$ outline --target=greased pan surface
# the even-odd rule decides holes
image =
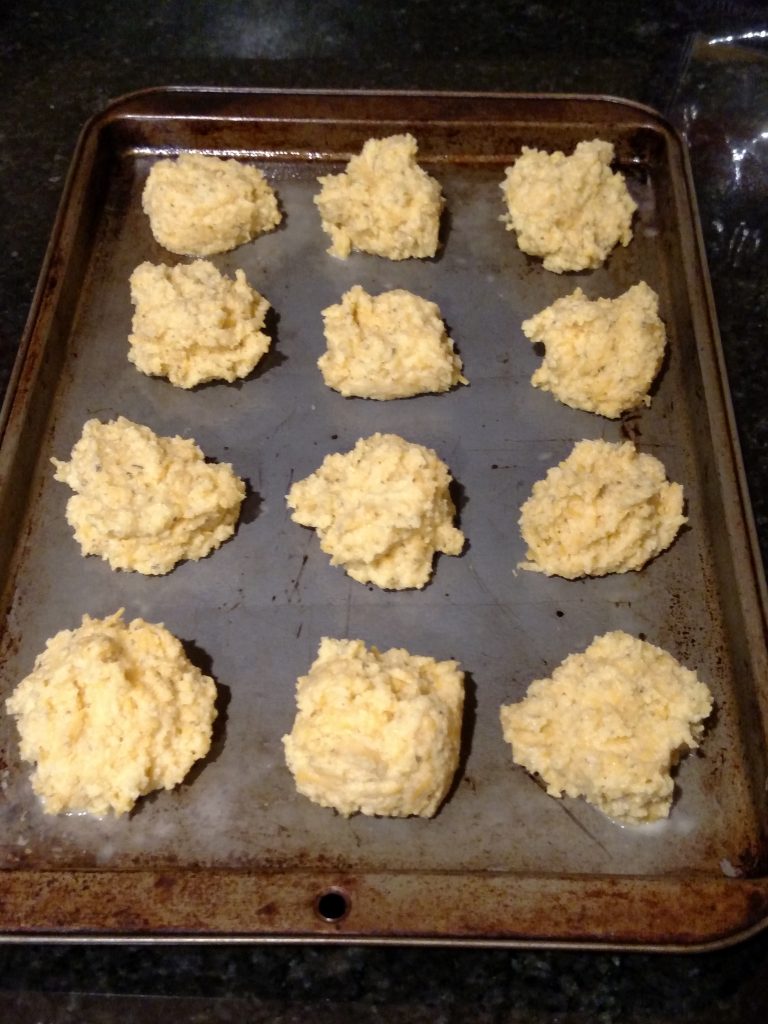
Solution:
[[[179,789],[146,797],[128,818],[44,817],[19,759],[15,724],[4,714],[0,723],[3,801],[0,807],[1,929],[8,936],[299,938],[372,941],[551,943],[679,948],[722,942],[763,924],[768,910],[765,870],[765,615],[763,595],[684,156],[678,139],[654,112],[620,101],[581,97],[265,93],[183,89],[153,91],[120,100],[87,127],[76,157],[30,321],[12,403],[6,405],[1,457],[5,590],[1,694],[5,699],[54,632],[117,610],[167,624],[218,683],[220,713],[211,754]],[[499,705],[522,697],[529,683],[609,629],[623,629],[667,649],[709,684],[717,706],[701,748],[680,765],[671,819],[646,828],[620,828],[581,800],[552,800],[513,760],[500,732]],[[158,156],[193,151],[240,157],[262,168],[278,193],[284,217],[280,230],[212,260],[230,275],[238,267],[273,306],[273,349],[248,380],[183,391],[138,373],[125,357],[132,313],[127,278],[140,261],[180,262],[154,242],[140,204],[145,177]],[[307,671],[325,634],[457,660],[469,675],[462,767],[448,801],[433,821],[342,818],[297,795],[283,759],[281,738],[292,726],[295,679]],[[237,535],[211,556],[159,578],[114,572],[97,558],[83,559],[63,516],[69,490],[52,479],[50,456],[67,457],[87,418],[122,414],[164,433],[193,437],[208,457],[230,462],[251,487]],[[290,522],[284,498],[291,482],[312,472],[328,452],[343,451],[378,429],[433,447],[451,468],[467,547],[461,558],[438,557],[431,583],[423,591],[385,592],[353,582],[320,551],[315,533]],[[516,518],[535,481],[583,438],[630,439],[662,460],[670,478],[684,484],[689,522],[677,542],[640,573],[568,582],[516,570],[525,553]],[[520,330],[521,321],[579,285],[589,297],[614,296],[643,279],[659,292],[670,347],[649,408],[615,422],[567,408],[528,383],[540,359]],[[633,242],[596,271],[555,276],[521,253],[500,220],[503,172],[524,145],[566,149],[595,135],[612,141],[638,207]],[[438,302],[471,384],[447,394],[385,403],[344,398],[325,387],[315,363],[324,348],[321,311],[358,282],[372,293],[401,286]],[[334,260],[313,202],[319,174],[337,171],[367,138],[406,130],[418,137],[420,163],[441,181],[447,202],[442,245],[435,260],[391,262],[360,254]],[[316,910],[320,895],[341,894],[328,922]]]

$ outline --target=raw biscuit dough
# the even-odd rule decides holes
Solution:
[[[551,796],[584,797],[611,818],[622,823],[645,823],[669,816],[674,786],[670,770],[689,749],[697,747],[712,706],[712,695],[695,673],[679,664],[668,652],[617,630],[596,638],[584,653],[569,655],[549,678],[533,681],[523,701],[501,707],[501,720],[505,740],[511,744],[514,761],[542,778]]]
[[[568,157],[561,151],[550,153],[523,146],[521,155],[512,167],[506,169],[506,177],[501,186],[507,205],[507,214],[502,217],[508,230],[516,230],[518,246],[523,252],[543,258],[543,268],[556,273],[599,267],[617,243],[627,246],[632,238],[631,221],[637,206],[628,191],[623,176],[610,170],[615,150],[611,143],[595,139],[578,143],[574,153]]]
[[[397,435],[377,433],[359,441],[350,452],[327,455],[317,472],[291,486],[287,500],[294,522],[317,529],[322,550],[331,556],[331,565],[343,565],[349,576],[362,583],[370,582],[384,589],[421,588],[429,581],[435,552],[458,555],[464,546],[464,536],[453,524],[455,509],[449,493],[450,475],[447,467],[432,449],[406,441]]]
[[[142,195],[142,203],[156,241],[170,251],[182,255],[205,256],[230,250],[251,240],[258,235],[270,231],[280,223],[281,217],[275,194],[261,170],[236,160],[183,152],[177,159],[160,159],[150,170]]]
[[[323,310],[327,350],[318,361],[325,383],[346,397],[354,396],[382,400],[403,398],[419,394],[445,392],[458,383],[468,383],[461,373],[462,364],[447,333],[436,304],[402,289],[391,290],[374,297],[357,284],[343,295],[340,303]]]
[[[162,626],[135,619],[126,625],[120,611],[102,620],[85,615],[79,628],[57,632],[36,660],[32,671],[17,687],[5,705],[17,721],[22,759],[35,765],[31,782],[47,813],[86,812],[95,815],[128,813],[139,797],[156,789],[172,789],[184,779],[193,763],[208,753],[215,710],[216,688],[214,682],[189,661],[179,640]]]
[[[641,405],[650,405],[649,389],[661,365],[666,341],[664,326],[658,315],[658,295],[644,282],[640,282],[615,299],[599,298],[591,302],[578,287],[572,294],[558,300],[522,324],[523,333],[532,341],[546,345],[544,361],[534,374],[530,383],[551,393],[566,405],[612,418]]]
[[[210,261],[198,260],[192,263],[171,267],[144,262],[135,269],[130,279],[132,301],[135,306],[128,358],[142,372],[149,375],[167,377],[176,387],[189,388],[211,380],[233,381],[250,373],[269,348],[271,338],[261,331],[270,304],[248,285],[243,270],[235,270],[235,281],[224,277]]]
[[[199,447],[190,439],[157,436],[150,428],[120,417],[105,424],[95,419],[87,421],[67,463],[53,458],[56,480],[64,482],[76,492],[67,503],[67,519],[84,554],[98,554],[114,568],[131,570],[150,575],[166,574],[182,559],[199,560],[233,535],[246,488],[228,464],[207,464]]]
[[[680,484],[667,482],[663,464],[653,456],[638,452],[631,442],[613,443],[601,440],[579,441],[565,460],[548,471],[546,478],[535,483],[531,495],[522,507],[519,522],[528,549],[523,568],[572,579],[585,575],[596,576],[639,569],[671,544],[686,519],[683,513],[683,490]]]
[[[374,647],[367,649],[361,640],[322,639],[317,658],[306,675],[297,682],[297,713],[291,733],[283,738],[287,763],[299,792],[318,804],[335,808],[344,817],[356,813],[401,817],[434,815],[449,790],[458,764],[465,677],[455,661],[437,661],[430,657],[412,655],[402,648],[380,652]]]
[[[361,153],[350,158],[345,172],[318,178],[322,191],[313,199],[321,215],[323,229],[331,236],[332,244],[327,252],[345,259],[353,249],[395,260],[432,257],[437,251],[440,217],[444,204],[440,185],[416,163],[417,143],[413,135],[405,134],[381,139],[369,139],[364,145]]]

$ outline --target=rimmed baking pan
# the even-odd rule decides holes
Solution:
[[[168,625],[219,683],[222,710],[211,754],[181,787],[144,799],[130,817],[102,819],[43,816],[19,757],[15,725],[3,714],[1,728],[0,932],[10,939],[299,940],[598,946],[685,950],[727,943],[764,925],[768,914],[766,867],[766,594],[731,412],[684,146],[663,119],[647,108],[616,99],[576,96],[321,93],[175,88],[144,92],[118,100],[87,126],[77,148],[3,416],[1,460],[2,698],[30,669],[47,636],[117,609]],[[608,629],[623,629],[663,647],[700,674],[717,705],[700,750],[681,763],[670,820],[650,827],[620,828],[581,800],[553,800],[512,760],[498,723],[499,704],[521,698],[530,682]],[[277,191],[285,217],[281,229],[213,260],[228,273],[239,267],[275,308],[273,351],[259,371],[237,385],[210,385],[187,392],[138,373],[125,357],[132,316],[128,277],[140,261],[178,262],[154,242],[141,206],[142,187],[154,160],[187,151],[239,157],[261,167]],[[458,660],[470,676],[461,776],[434,820],[344,819],[296,794],[279,742],[293,722],[295,679],[307,670],[324,634]],[[203,562],[182,564],[165,578],[113,572],[99,559],[82,557],[63,516],[68,489],[52,480],[50,457],[66,458],[86,419],[123,414],[162,433],[194,437],[208,456],[232,463],[254,494],[235,537]],[[439,557],[431,584],[420,591],[385,592],[354,583],[322,555],[314,533],[291,523],[284,498],[291,482],[378,429],[436,448],[459,484],[460,524],[469,541],[462,558]],[[533,483],[581,438],[633,439],[685,487],[689,524],[673,546],[639,573],[570,582],[517,570],[525,554],[516,519]],[[659,293],[670,349],[649,408],[614,422],[563,406],[528,383],[540,358],[520,330],[522,321],[579,284],[590,297],[615,296],[642,278]],[[565,150],[594,136],[610,140],[638,207],[633,241],[595,271],[555,276],[521,253],[502,223],[499,183],[523,145]],[[447,394],[386,403],[344,398],[324,386],[315,364],[324,347],[320,311],[357,282],[371,292],[402,286],[439,303],[471,385]],[[365,140],[408,130],[419,140],[419,160],[442,184],[448,211],[438,257],[395,263],[356,253],[346,261],[331,258],[313,201],[318,175],[340,169]]]

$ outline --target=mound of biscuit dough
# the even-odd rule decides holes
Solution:
[[[713,702],[708,687],[664,650],[617,630],[596,638],[585,652],[569,655],[554,671],[550,678],[533,681],[523,701],[501,707],[501,719],[504,737],[511,745],[514,761],[542,778],[551,796],[584,797],[616,822],[636,824],[650,822],[669,816],[674,787],[670,771],[688,750],[697,747]]]
[[[331,236],[332,244],[327,252],[345,259],[353,249],[394,260],[434,256],[437,250],[440,218],[444,203],[439,183],[424,171],[416,162],[417,142],[409,133],[381,139],[368,139],[360,153],[350,159],[344,172],[318,178],[322,190],[314,199],[321,216],[323,229]]]
[[[217,380],[233,381],[250,373],[269,348],[271,338],[261,330],[270,304],[246,282],[244,271],[237,269],[234,281],[222,275],[213,264],[205,259],[172,267],[144,262],[135,269],[130,278],[131,296],[135,307],[128,359],[146,375],[167,377],[175,386],[187,389],[208,381]]]
[[[505,179],[501,186],[507,206],[507,214],[502,217],[508,230],[516,231],[518,246],[524,253],[543,258],[543,268],[556,273],[599,267],[617,244],[628,245],[632,238],[631,221],[637,206],[628,191],[623,176],[610,170],[615,150],[612,144],[601,139],[579,142],[573,154],[569,156],[560,151],[551,153],[523,146],[521,155],[505,173]]]
[[[449,790],[458,764],[465,677],[455,661],[437,661],[430,657],[412,655],[402,648],[379,652],[375,647],[367,648],[361,640],[322,639],[317,658],[306,675],[297,682],[297,713],[291,733],[283,738],[286,760],[299,792],[320,805],[334,808],[345,817],[357,813],[397,817],[434,815]]]
[[[584,440],[577,443],[564,461],[549,470],[545,478],[535,483],[531,495],[521,508],[519,524],[528,549],[522,568],[572,579],[585,575],[594,576],[637,570],[670,545],[684,522],[682,485],[667,481],[663,464],[653,456],[638,452],[631,442],[613,443],[601,440]]]
[[[245,484],[235,475],[230,464],[206,464],[202,450],[190,439],[157,436],[150,428],[121,417],[106,423],[93,419],[87,421],[67,463],[53,458],[56,479],[67,484],[76,492],[67,503],[66,515],[84,555],[97,554],[113,567],[151,575],[167,574],[181,559],[198,560],[210,553],[233,534],[245,494]]]
[[[171,267],[142,262],[131,274],[131,298],[135,307],[128,357],[137,369],[151,377],[165,377],[177,387],[188,388],[214,380],[234,381],[249,374],[269,347],[269,337],[261,331],[270,304],[249,285],[242,270],[234,270],[234,282],[227,278],[207,259]]]
[[[456,511],[449,493],[451,478],[447,467],[432,449],[407,441],[396,435],[378,433],[358,441],[352,451],[328,455],[316,472],[292,486],[286,499],[294,521],[317,530],[322,550],[331,556],[331,565],[342,565],[350,577],[362,583],[370,582],[384,589],[422,588],[429,580],[436,551],[458,556],[464,546],[464,534],[452,524]]]
[[[20,683],[6,703],[7,711],[16,718],[22,759],[35,765],[31,781],[46,813],[85,812],[95,815],[123,814],[131,810],[138,798],[156,789],[171,789],[182,781],[194,763],[209,751],[216,693],[215,683],[188,660],[181,644],[164,626],[137,619],[125,624],[121,610],[103,620],[84,616],[80,628],[61,631],[48,641],[44,652],[37,657],[32,672]]]
[[[352,396],[382,400],[397,399],[425,393],[442,393],[459,383],[468,383],[461,373],[462,364],[447,333],[436,304],[402,289],[391,290],[373,297],[357,284],[343,295],[340,303],[323,310],[327,350],[318,361],[325,383],[346,397]]]
[[[205,256],[230,250],[276,227],[281,221],[276,195],[259,169],[236,160],[183,152],[177,159],[161,159],[151,167],[142,195],[142,206],[149,219],[152,233],[158,243],[172,252],[183,255]]]
[[[658,314],[658,295],[644,282],[640,282],[615,299],[589,300],[579,287],[522,324],[523,333],[533,342],[544,343],[546,350],[544,361],[534,374],[530,383],[549,392],[566,405],[615,419],[624,412],[642,405],[650,405],[649,389],[661,365],[666,341],[664,325]]]

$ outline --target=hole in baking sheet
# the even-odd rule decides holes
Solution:
[[[315,913],[326,922],[339,922],[349,913],[350,902],[346,894],[338,889],[331,889],[318,896],[315,902]]]

